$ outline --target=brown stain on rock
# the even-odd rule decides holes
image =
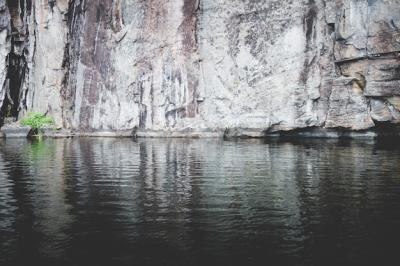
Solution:
[[[197,51],[198,47],[196,36],[197,32],[197,11],[199,8],[199,0],[183,0],[183,6],[182,10],[183,14],[183,20],[180,29],[182,36],[182,43],[184,48],[184,52],[188,53],[192,53]]]
[[[198,112],[197,93],[199,84],[198,75],[193,75],[192,71],[193,73],[199,73],[199,68],[198,63],[193,62],[198,51],[197,32],[197,27],[198,19],[197,15],[199,8],[199,0],[184,0],[182,9],[183,15],[183,21],[181,25],[183,51],[187,65],[191,67],[188,71],[187,81],[187,88],[188,100],[185,116],[189,118],[195,118]]]
[[[198,22],[197,13],[200,3],[196,0],[179,0],[181,5],[181,10],[172,10],[175,6],[170,2],[165,2],[157,0],[149,0],[144,3],[144,18],[141,37],[144,45],[143,50],[143,57],[140,61],[144,72],[151,77],[160,67],[163,78],[163,82],[159,83],[154,83],[157,78],[151,79],[152,81],[150,97],[147,101],[147,105],[141,100],[139,107],[141,111],[140,118],[140,128],[149,126],[153,122],[145,118],[154,107],[149,105],[154,105],[155,96],[158,101],[164,101],[165,105],[155,107],[164,109],[165,123],[167,127],[174,127],[179,119],[196,117],[198,110],[198,105],[196,100],[199,83],[198,78],[199,67],[196,61],[198,49],[197,34],[197,24]],[[174,95],[184,95],[184,102],[181,102],[180,98]],[[161,62],[162,65],[153,65],[155,61]],[[176,18],[178,13],[182,17]],[[136,81],[139,85],[140,80]]]
[[[80,110],[74,110],[79,113],[79,124],[78,126],[80,130],[92,130],[91,124],[93,120],[94,107],[101,102],[99,97],[101,90],[108,89],[112,90],[116,86],[110,81],[114,74],[114,70],[111,61],[111,52],[107,44],[112,23],[111,19],[113,10],[113,0],[103,0],[83,1],[81,0],[69,5],[69,12],[75,11],[69,19],[70,29],[68,37],[72,39],[64,61],[70,65],[69,74],[72,78],[76,78],[77,65],[81,64],[84,68],[82,85],[83,97]],[[77,85],[76,81],[64,86],[71,86],[69,94],[67,89],[63,94],[76,96]],[[68,105],[73,107],[73,102]],[[69,101],[75,101],[75,99],[69,99]]]

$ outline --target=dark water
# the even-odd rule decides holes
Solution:
[[[227,142],[216,140],[140,140],[136,142],[129,139],[68,139],[64,140],[47,140],[40,143],[21,140],[0,141],[0,265],[86,265],[352,265],[400,265],[400,147],[395,141],[379,142],[308,141],[304,142],[245,141]]]

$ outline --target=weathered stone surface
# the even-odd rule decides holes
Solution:
[[[400,95],[400,57],[395,59],[389,59],[371,60],[368,62],[366,78],[367,80],[365,91],[365,96],[387,96]]]
[[[394,106],[400,111],[400,97],[398,96],[392,96],[394,97],[389,97],[387,98],[388,102],[389,102]]]
[[[145,130],[139,129],[134,132],[134,137],[143,138],[221,138],[224,136],[224,132],[221,130],[212,130],[208,129],[196,130],[189,129],[183,130],[176,131],[178,130],[171,131],[161,130]]]
[[[201,1],[201,30],[199,34],[201,66],[202,72],[200,82],[205,99],[200,106],[200,112],[209,127],[252,128],[283,130],[288,130],[301,127],[320,125],[316,102],[324,92],[319,89],[323,81],[325,68],[329,68],[329,64],[320,66],[320,62],[330,54],[331,47],[320,42],[327,37],[326,25],[322,25],[323,5],[312,1],[268,1],[264,2],[244,1]]]
[[[378,54],[391,53],[395,51],[400,51],[400,0],[382,0],[374,1],[368,1],[369,6],[368,11],[368,39],[367,48],[369,54]]]
[[[31,130],[31,127],[27,126],[21,126],[19,122],[15,122],[13,123],[5,124],[1,129],[1,130],[6,138],[27,138]]]
[[[378,99],[372,99],[370,100],[371,112],[371,118],[376,121],[383,122],[391,121],[392,119],[392,115],[390,110],[388,106],[384,100]]]
[[[262,136],[267,132],[288,131],[312,127],[343,128],[354,130],[374,128],[374,121],[398,123],[399,114],[396,100],[387,100],[400,95],[399,52],[400,0],[322,0],[271,0],[263,1],[241,0],[100,0],[10,1],[0,0],[0,102],[3,110],[11,109],[11,115],[20,117],[30,110],[46,113],[54,117],[58,126],[82,134],[100,134],[117,131],[130,132],[151,136],[173,136],[221,133],[227,128],[239,135]],[[6,83],[11,90],[10,101],[2,101],[6,96]]]
[[[224,132],[224,138],[228,138],[226,139],[233,138],[260,138],[265,137],[271,133],[261,129],[253,128],[229,128],[231,129],[226,129]]]
[[[400,51],[399,32],[398,26],[400,22],[400,1],[396,0],[392,1],[337,1],[337,8],[336,27],[335,60],[337,61],[341,74],[347,77],[355,77],[356,81],[364,96],[373,97],[372,99],[364,98],[360,103],[365,101],[370,103],[371,116],[374,120],[379,122],[390,121],[392,122],[397,121],[395,108],[391,103],[383,98],[399,95],[400,83],[400,63],[398,53]],[[368,116],[367,111],[364,111],[364,118],[359,120],[364,122],[364,127],[369,125],[373,126],[368,119],[364,120]],[[336,125],[327,119],[327,125],[334,126]],[[346,104],[345,99],[340,104]],[[358,109],[357,112],[364,108]],[[339,100],[335,100],[337,104]],[[345,124],[349,124],[341,120]]]
[[[23,88],[25,97],[25,105],[21,110],[34,110],[38,112],[46,113],[54,118],[57,126],[63,126],[63,113],[62,90],[66,72],[64,65],[65,47],[68,41],[67,34],[67,23],[64,15],[68,12],[68,0],[60,0],[54,1],[50,5],[48,0],[40,0],[38,1],[32,1],[32,8],[27,27],[28,27],[30,44],[27,48],[29,56],[26,58],[29,71],[27,76],[27,80]]]
[[[334,81],[330,98],[330,108],[328,112],[326,123],[326,128],[345,128],[353,130],[364,130],[373,127],[374,123],[369,112],[368,102],[361,89],[357,83],[355,78],[340,78]]]
[[[336,0],[336,7],[337,11],[335,37],[336,35],[335,54],[336,60],[345,60],[365,57],[368,53],[367,51],[368,33],[369,35],[368,26],[370,17],[369,14],[369,0],[356,0],[352,1],[344,0]]]
[[[400,27],[400,0],[394,0],[370,1],[366,0],[336,0],[337,15],[336,20],[336,39],[335,54],[336,60],[344,60],[362,58],[371,55],[377,55],[387,53],[391,53],[395,51],[400,51]]]
[[[8,36],[10,29],[10,17],[8,8],[6,4],[6,0],[0,0],[0,106],[4,105],[3,104],[4,99],[6,96],[6,89],[7,65],[8,67],[7,57],[10,51],[11,46],[9,41]]]

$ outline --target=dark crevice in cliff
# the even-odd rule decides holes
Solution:
[[[74,108],[73,101],[68,101],[74,96],[72,90],[69,89],[70,84],[71,70],[71,60],[70,55],[72,51],[72,39],[71,35],[73,32],[76,12],[80,13],[78,12],[82,9],[78,8],[77,10],[75,0],[69,1],[68,10],[65,14],[67,22],[68,29],[67,34],[67,42],[64,48],[64,52],[63,56],[62,67],[65,71],[65,73],[61,83],[60,94],[61,98],[64,103],[61,107],[62,109],[63,125],[64,129],[68,127],[67,123],[69,122],[66,118],[65,113],[69,111],[73,111]],[[78,3],[78,4],[80,8],[80,3]],[[66,104],[70,102],[71,104]]]
[[[21,88],[23,84],[23,81],[25,77],[26,65],[26,61],[24,56],[15,55],[12,51],[9,55],[9,60],[7,78],[6,83],[7,81],[6,90],[7,90],[6,94],[7,94],[1,109],[2,116],[11,117],[17,118],[19,111],[19,105],[21,97]]]
[[[48,0],[48,4],[50,8],[52,11],[53,12],[54,7],[56,3],[56,0]]]
[[[27,58],[28,52],[26,42],[27,44],[29,34],[26,23],[26,18],[30,13],[31,5],[31,1],[27,0],[22,0],[18,1],[12,0],[8,0],[7,3],[11,18],[10,25],[11,23],[11,33],[9,37],[11,42],[11,50],[8,56],[6,83],[6,96],[1,107],[1,117],[4,118],[6,117],[17,118],[19,113],[22,94],[22,89],[27,69]]]
[[[318,16],[318,9],[314,1],[315,0],[309,0],[309,8],[303,19],[303,28],[306,38],[306,56],[305,60],[303,64],[303,69],[300,75],[300,80],[299,80],[302,85],[306,85],[308,81],[310,72],[310,68],[315,61],[316,55],[311,52],[313,50],[316,37],[316,33],[315,29]]]

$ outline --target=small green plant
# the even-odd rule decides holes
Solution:
[[[21,119],[21,124],[26,126],[30,126],[35,132],[39,139],[41,139],[43,134],[43,127],[48,126],[53,126],[54,124],[54,119],[43,114],[38,112],[28,112],[27,116],[25,118]]]

